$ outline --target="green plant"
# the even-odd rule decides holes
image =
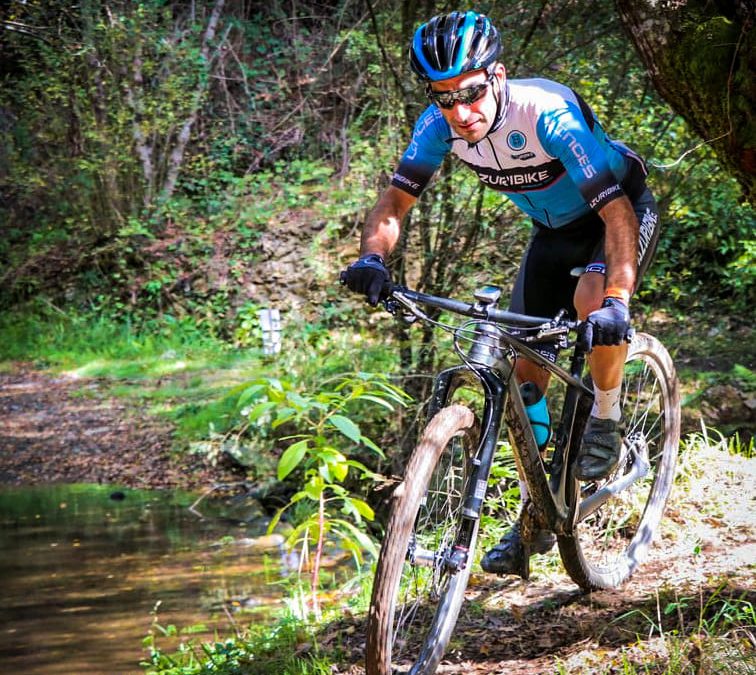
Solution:
[[[345,484],[352,470],[362,480],[375,481],[378,477],[356,458],[357,451],[366,449],[382,457],[383,453],[374,442],[365,436],[349,411],[355,403],[373,403],[391,411],[407,402],[407,397],[399,388],[391,384],[385,376],[361,372],[356,374],[334,378],[314,393],[298,391],[291,383],[275,378],[266,378],[251,383],[239,397],[239,405],[247,427],[254,426],[271,432],[277,429],[291,429],[281,440],[289,443],[278,461],[277,478],[282,481],[299,469],[301,487],[270,523],[269,531],[273,530],[284,513],[296,511],[298,518],[288,540],[290,546],[301,546],[302,560],[311,560],[311,586],[313,611],[319,613],[317,594],[320,584],[320,567],[324,547],[337,545],[352,554],[357,564],[361,563],[363,550],[374,556],[378,553],[373,542],[363,529],[363,521],[374,519],[373,509],[362,499],[351,493]]]
[[[494,460],[488,482],[488,495],[486,503],[486,510],[481,519],[481,544],[478,548],[482,551],[497,541],[511,525],[516,518],[520,502],[520,489],[515,461],[508,441],[501,441],[499,448]]]

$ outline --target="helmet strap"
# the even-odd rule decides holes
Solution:
[[[506,118],[506,112],[508,107],[509,97],[509,90],[507,81],[504,82],[503,87],[499,78],[494,78],[497,83],[498,92],[494,92],[497,103],[497,107],[493,122],[486,136],[488,136],[500,128],[503,124]],[[489,68],[494,68],[497,62],[494,62]]]

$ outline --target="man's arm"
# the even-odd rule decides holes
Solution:
[[[358,261],[351,264],[342,274],[341,279],[352,291],[365,294],[369,304],[375,306],[378,302],[386,282],[390,281],[390,274],[385,265],[385,260],[395,247],[400,236],[402,221],[417,199],[397,187],[390,186],[381,196],[368,217],[362,231],[360,256]]]
[[[598,213],[605,223],[606,284],[604,291],[604,298],[601,308],[590,313],[581,328],[581,341],[588,352],[595,346],[609,346],[623,344],[630,334],[630,315],[628,310],[629,300],[634,289],[637,271],[638,227],[637,219],[631,204],[625,195],[614,199],[599,209]]]
[[[371,254],[378,254],[385,260],[395,247],[400,235],[402,222],[408,212],[418,199],[400,189],[390,185],[384,192],[368,216],[362,232],[361,241],[360,256]]]
[[[628,198],[624,196],[613,200],[600,209],[598,213],[605,224],[606,286],[607,296],[618,297],[627,305],[635,287],[637,269],[638,247],[638,232],[639,228],[636,215]]]

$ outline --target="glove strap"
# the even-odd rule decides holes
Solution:
[[[371,262],[375,263],[376,262],[385,267],[385,263],[383,258],[380,254],[374,253],[370,253],[359,257],[359,262]]]

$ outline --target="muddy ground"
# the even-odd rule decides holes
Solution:
[[[508,675],[547,673],[623,673],[631,662],[638,672],[664,673],[675,659],[686,673],[756,673],[756,634],[745,616],[726,624],[726,618],[756,602],[756,461],[701,444],[681,457],[678,478],[662,531],[647,563],[619,590],[582,594],[563,572],[556,556],[539,561],[529,582],[474,573],[465,606],[440,673],[504,673]],[[107,393],[104,383],[44,374],[20,365],[13,372],[0,374],[0,485],[26,485],[59,482],[90,482],[146,488],[204,489],[214,484],[241,480],[230,467],[209,466],[198,456],[172,454],[171,428]],[[348,617],[325,630],[320,644],[341,653],[335,673],[361,674],[363,618]],[[686,639],[676,642],[669,637],[677,635]],[[724,632],[724,639],[709,636]]]

